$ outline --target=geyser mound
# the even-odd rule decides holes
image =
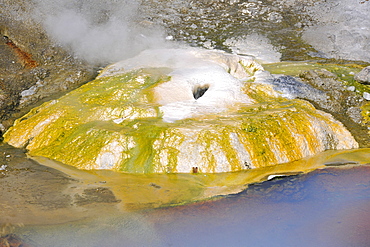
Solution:
[[[330,149],[346,149],[357,148],[358,144],[344,126],[330,115],[316,109],[309,103],[302,100],[285,98],[282,93],[275,91],[270,83],[271,75],[250,57],[233,55],[217,51],[195,49],[185,49],[147,50],[135,57],[109,66],[94,80],[58,99],[43,104],[16,121],[15,125],[5,134],[5,141],[14,146],[28,148],[30,155],[47,157],[83,169],[108,169],[136,173],[187,173],[198,172],[207,173],[237,171],[273,165],[296,160]]]

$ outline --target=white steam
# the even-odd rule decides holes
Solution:
[[[277,50],[277,48],[273,46],[268,38],[260,34],[255,33],[244,36],[245,37],[231,38],[227,39],[223,44],[231,49],[233,53],[240,55],[251,55],[255,57],[259,62],[264,63],[273,63],[280,62],[281,54]]]
[[[314,26],[306,29],[303,35],[303,39],[305,40],[315,48],[326,56],[332,58],[340,59],[359,60],[370,62],[370,20],[369,16],[370,10],[370,1],[352,0],[328,0],[324,2],[320,2],[311,9],[311,15],[318,23]]]
[[[137,13],[140,2],[135,0],[109,0],[105,1],[93,0],[34,0],[36,4],[35,7],[35,18],[40,21],[52,39],[61,45],[71,50],[78,57],[87,60],[88,62],[100,64],[118,61],[135,55],[145,49],[165,46],[164,32],[161,28],[139,19]]]

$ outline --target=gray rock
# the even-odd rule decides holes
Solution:
[[[291,76],[281,75],[274,75],[274,79],[270,82],[273,86],[274,84],[274,89],[281,92],[285,97],[290,98],[295,98],[310,99],[308,100],[314,101],[325,100],[327,97],[326,93],[318,89],[317,89],[310,85],[302,82],[299,78],[295,78]]]
[[[361,71],[359,73],[355,74],[354,79],[359,82],[365,84],[370,84],[370,66],[366,67]]]
[[[298,95],[299,98],[305,99],[313,103],[316,107],[332,114],[337,119],[341,121],[353,134],[361,147],[368,147],[370,144],[368,131],[361,115],[361,107],[365,102],[364,98],[368,95],[361,96],[350,90],[344,85],[342,83],[336,75],[326,70],[322,69],[323,70],[312,70],[306,71],[300,74],[300,78],[301,82],[306,83],[316,89],[323,92],[325,97],[319,94],[304,94]],[[311,92],[315,91],[310,90]]]
[[[326,70],[322,69],[323,70],[311,70],[304,72],[300,75],[300,79],[304,82],[316,89],[325,93],[325,97],[311,97],[314,95],[308,95],[305,97],[301,97],[315,103],[320,108],[324,109],[331,113],[335,113],[344,112],[345,105],[344,100],[350,95],[355,93],[344,89],[343,85],[338,79],[336,75]]]
[[[22,111],[27,107],[38,102],[44,98],[47,98],[65,91],[71,90],[94,78],[96,74],[94,67],[90,64],[74,57],[66,50],[50,39],[41,25],[33,19],[32,14],[34,3],[33,1],[17,1],[4,0],[0,9],[0,120],[6,129],[11,125],[17,111]]]
[[[361,124],[363,120],[363,118],[361,114],[362,111],[360,107],[349,107],[346,112],[346,113],[350,118],[353,121],[358,124]]]
[[[368,100],[369,102],[370,100],[370,93],[364,92],[363,95],[364,99]]]

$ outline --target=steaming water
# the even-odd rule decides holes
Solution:
[[[143,68],[166,68],[172,70],[168,75],[171,80],[156,87],[155,94],[158,99],[157,103],[161,105],[160,109],[163,114],[163,120],[166,122],[174,122],[174,121],[206,114],[218,113],[228,108],[232,105],[240,103],[250,104],[254,102],[251,98],[244,94],[242,90],[243,84],[240,79],[248,80],[249,76],[240,65],[249,66],[255,65],[258,70],[263,68],[254,62],[250,57],[241,57],[229,56],[223,52],[217,52],[211,53],[202,49],[190,48],[186,49],[155,49],[144,51],[137,56],[114,64],[105,68],[98,78],[102,78],[107,76],[118,75],[124,71],[128,71]],[[207,86],[207,93],[199,97],[195,101],[192,89],[202,86]],[[235,70],[228,73],[224,70]]]
[[[370,3],[367,1],[359,1],[345,0],[339,1],[335,0],[331,0],[322,5],[318,4],[311,9],[310,12],[312,16],[317,22],[316,24],[305,29],[302,38],[327,57],[339,59],[360,60],[370,62],[370,20],[369,16],[370,10]]]
[[[57,43],[71,50],[74,55],[95,64],[105,64],[131,57],[146,49],[178,46],[178,42],[210,49],[220,48],[234,53],[252,55],[264,63],[284,60],[300,60],[326,58],[360,60],[370,62],[370,34],[369,1],[355,0],[301,1],[283,0],[245,1],[225,0],[179,1],[146,0],[140,1],[79,1],[35,0],[34,15]],[[283,245],[322,246],[369,246],[369,226],[366,221],[369,217],[369,169],[365,167],[350,171],[345,169],[339,173],[319,172],[297,181],[285,178],[282,183],[292,185],[287,189],[277,189],[268,182],[262,194],[258,194],[258,187],[243,194],[224,199],[219,202],[176,209],[157,211],[148,216],[132,213],[122,216],[53,227],[26,228],[18,232],[26,239],[44,246],[144,246],[169,245],[182,246],[199,244],[245,246],[248,242],[254,246]],[[256,197],[248,195],[254,192]]]
[[[217,0],[187,1],[174,0],[168,1],[154,0],[130,1],[126,0],[118,1],[113,0],[103,1],[78,1],[34,0],[35,4],[34,16],[43,24],[50,36],[60,44],[72,50],[75,55],[95,63],[115,62],[135,55],[144,49],[171,46],[175,41],[184,42],[194,46],[201,46],[212,49],[219,48],[241,54],[253,55],[265,62],[275,62],[280,59],[287,60],[313,59],[322,57],[370,61],[369,53],[370,22],[368,15],[370,8],[370,2],[362,0],[331,0],[327,1],[313,0],[306,1],[276,0],[253,1]]]
[[[151,211],[116,215],[99,215],[95,219],[53,226],[38,226],[21,228],[16,232],[22,237],[37,246],[74,246],[78,247],[109,246],[321,246],[325,247],[368,246],[370,240],[369,235],[370,200],[369,196],[370,184],[369,178],[370,170],[368,166],[340,169],[318,170],[310,174],[298,177],[290,177],[270,181],[252,186],[242,193],[213,201],[178,207]]]

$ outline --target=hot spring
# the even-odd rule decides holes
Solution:
[[[5,0],[3,15],[12,19],[8,26],[0,26],[0,32],[16,54],[8,67],[25,69],[8,77],[24,74],[36,80],[34,84],[24,84],[16,96],[18,111],[23,112],[31,101],[38,102],[25,113],[0,125],[5,142],[0,146],[0,221],[1,227],[0,246],[18,236],[26,242],[38,246],[152,246],[226,245],[235,246],[280,244],[310,246],[312,241],[318,246],[368,246],[369,229],[367,221],[369,204],[370,88],[366,81],[357,79],[360,72],[366,77],[366,68],[369,64],[369,1],[331,0],[292,1],[288,0],[238,1],[231,0],[171,1],[152,0],[134,1],[48,1],[34,0],[26,2]],[[71,64],[92,69],[96,76],[74,87],[77,78],[84,78],[83,70],[68,67],[69,61],[78,61]],[[29,68],[14,59],[23,54],[33,55],[35,68]],[[13,37],[13,23],[18,23],[31,33]],[[0,77],[0,101],[6,90],[15,92],[13,86],[8,90]],[[46,37],[50,44],[34,42],[33,37]],[[55,81],[48,81],[53,73],[57,75]],[[33,52],[32,47],[44,47]],[[66,52],[64,57],[55,51]]]
[[[220,51],[209,51],[197,48],[183,49],[148,50],[135,57],[109,66],[102,71],[97,79],[58,99],[45,103],[19,119],[5,135],[5,141],[14,146],[27,148],[30,155],[45,157],[83,169],[110,169],[118,171],[134,173],[202,173],[233,172],[290,162],[328,150],[358,148],[357,142],[341,123],[328,114],[315,109],[308,101],[296,99],[288,92],[283,93],[274,89],[273,76],[251,57],[228,54]],[[286,87],[282,81],[279,89]]]

